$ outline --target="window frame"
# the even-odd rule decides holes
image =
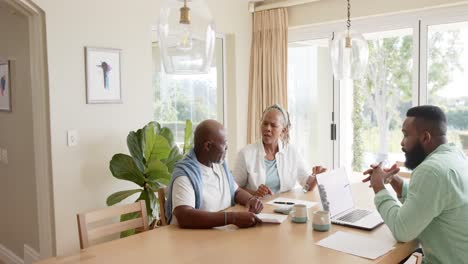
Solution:
[[[382,31],[388,31],[409,28],[413,29],[413,58],[412,105],[414,106],[427,104],[428,100],[427,79],[427,64],[428,26],[442,24],[454,23],[468,21],[468,4],[464,3],[434,7],[417,10],[412,10],[388,14],[376,15],[353,19],[351,28],[363,34]],[[326,38],[331,39],[336,32],[341,32],[345,30],[345,20],[341,21],[335,21],[290,28],[288,32],[288,43],[300,41],[304,41],[322,39]],[[333,107],[330,120],[331,124],[336,124],[336,139],[333,144],[333,168],[341,167],[340,150],[340,121],[340,81],[335,80],[333,88]]]

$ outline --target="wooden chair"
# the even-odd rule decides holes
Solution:
[[[408,260],[403,263],[406,264],[421,264],[423,259],[423,255],[422,254],[418,252],[414,252],[408,259]]]
[[[411,175],[411,173],[412,172],[404,170],[406,171],[400,171],[398,174],[398,175],[403,177],[409,179]],[[404,162],[398,161],[396,161],[397,166],[401,168],[404,167]]]
[[[81,249],[89,247],[91,241],[113,234],[119,233],[127,230],[140,228],[144,231],[148,231],[148,219],[147,215],[146,204],[144,200],[137,201],[139,202],[126,205],[116,205],[107,208],[86,213],[78,214],[77,216],[80,244]],[[120,216],[125,214],[137,212],[140,212],[140,217],[123,222],[113,223],[93,228],[88,228],[88,224],[94,223],[102,220]]]
[[[160,188],[158,191],[158,200],[160,212],[160,226],[165,226],[168,224],[167,222],[165,206],[166,200],[165,192],[165,188]]]

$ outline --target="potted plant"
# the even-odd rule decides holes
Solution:
[[[153,227],[158,215],[158,202],[155,193],[158,189],[166,186],[170,181],[171,176],[175,163],[180,160],[191,147],[192,143],[192,123],[187,119],[185,128],[184,143],[182,153],[176,144],[174,138],[172,131],[166,127],[162,127],[158,122],[151,122],[136,131],[131,131],[127,137],[127,144],[130,155],[119,153],[114,155],[110,162],[110,170],[113,176],[118,179],[130,181],[138,185],[140,188],[116,192],[109,196],[106,202],[109,207],[118,203],[132,195],[140,193],[136,201],[145,199],[149,221]],[[137,213],[132,213],[121,216],[121,222],[138,217]],[[121,238],[135,233],[135,229],[121,233]]]

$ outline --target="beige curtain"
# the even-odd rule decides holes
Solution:
[[[253,13],[253,29],[250,64],[249,89],[247,140],[249,144],[254,142],[260,138],[260,133],[259,128],[262,111],[267,107],[275,103],[279,103],[287,110],[287,57],[288,21],[287,8],[280,8]]]

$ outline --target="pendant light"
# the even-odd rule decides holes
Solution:
[[[346,31],[335,34],[330,44],[330,52],[333,70],[335,79],[340,80],[348,79],[357,80],[362,78],[367,69],[368,57],[369,52],[367,43],[362,34],[351,30],[350,9],[351,9],[350,0],[347,0],[347,29]]]
[[[160,46],[160,53],[165,72],[169,74],[201,74],[208,73],[210,68],[213,56],[216,35],[214,22],[210,12],[204,0],[164,0],[161,7],[158,28],[158,35]]]

